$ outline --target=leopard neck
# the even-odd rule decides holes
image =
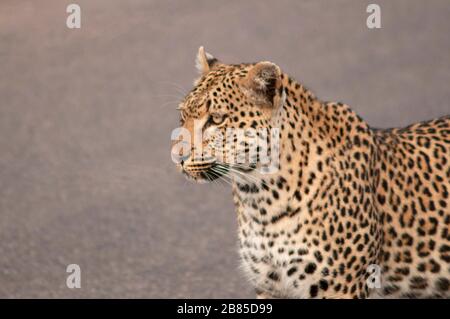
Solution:
[[[282,88],[278,94],[285,92],[285,99],[271,125],[280,129],[280,137],[279,168],[276,172],[269,174],[252,173],[252,178],[234,180],[233,187],[233,192],[238,211],[257,224],[266,225],[277,220],[282,216],[291,216],[297,214],[307,204],[318,185],[311,181],[311,172],[316,170],[315,164],[318,158],[324,157],[324,154],[317,154],[316,146],[325,144],[324,137],[319,135],[314,125],[314,121],[316,114],[320,113],[321,102],[316,99],[312,92],[283,73],[282,80]]]

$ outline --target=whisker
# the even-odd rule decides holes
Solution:
[[[189,91],[189,90],[179,84],[175,83],[176,82],[166,81],[158,81],[158,83],[163,84],[168,84],[172,86],[173,88],[177,89],[178,93],[181,93],[184,97]]]
[[[166,106],[171,104],[174,105],[178,105],[179,103],[179,101],[165,101],[167,102],[163,102],[163,103],[159,105],[162,107],[166,107]]]
[[[239,171],[235,170],[230,167],[227,168],[218,168],[224,173],[233,172],[238,174],[238,175],[234,177],[238,179],[242,182],[249,182],[245,179],[250,179],[250,182],[258,184],[260,182],[257,180],[252,178],[252,176],[246,175]]]
[[[218,180],[219,179],[224,182],[230,185],[232,185],[231,181],[226,179],[226,178],[230,178],[227,176],[223,174],[227,172],[225,172],[220,170],[216,167],[211,168],[211,170],[215,173],[215,177],[216,175]]]
[[[173,97],[177,99],[182,100],[182,99],[184,96],[185,95],[177,94],[157,94],[153,96],[158,97]]]
[[[249,174],[238,170],[231,166],[227,164],[226,168],[230,171],[237,174],[242,178],[246,179],[255,184],[259,184],[258,185],[262,183],[264,184],[266,183],[265,180],[261,179]],[[222,165],[224,164],[220,164],[218,165]]]
[[[223,177],[222,179],[222,174],[221,174],[217,172],[212,169],[211,170],[211,174],[215,177],[217,177],[213,180],[212,180],[215,184],[219,185],[224,186],[223,184],[219,184],[219,180],[221,182],[226,182],[226,181]]]

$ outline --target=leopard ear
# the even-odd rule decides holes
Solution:
[[[275,105],[275,99],[277,92],[281,86],[281,71],[279,67],[275,64],[271,62],[264,61],[256,64],[249,70],[247,75],[244,81],[244,86],[249,89],[252,94],[256,99],[267,103],[268,101],[271,105]]]
[[[196,67],[198,71],[201,75],[208,73],[212,68],[214,65],[218,63],[218,60],[213,56],[205,51],[203,46],[200,46],[196,59]]]

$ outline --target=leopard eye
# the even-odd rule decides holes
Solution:
[[[213,114],[212,113],[210,117],[212,121],[215,125],[219,125],[223,123],[225,119],[225,115],[220,114],[216,113]]]

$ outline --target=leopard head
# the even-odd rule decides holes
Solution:
[[[225,175],[229,176],[241,172],[248,172],[263,166],[261,153],[270,154],[270,137],[274,136],[273,127],[273,120],[284,101],[285,95],[282,89],[282,74],[280,68],[273,63],[269,62],[234,64],[224,64],[200,47],[197,56],[196,63],[200,76],[194,83],[194,87],[185,97],[179,105],[180,117],[180,126],[172,136],[173,145],[172,150],[172,158],[177,163],[178,169],[191,179],[198,181],[211,181]]]

